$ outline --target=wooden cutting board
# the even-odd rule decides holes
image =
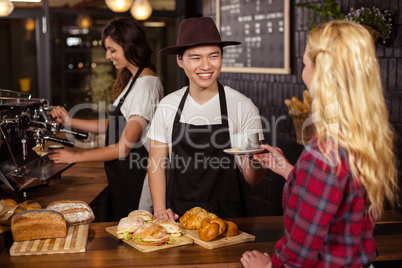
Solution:
[[[235,236],[226,237],[222,236],[220,236],[213,240],[208,242],[202,241],[198,236],[198,230],[187,230],[186,228],[186,234],[193,239],[195,243],[199,245],[208,249],[213,249],[232,245],[253,241],[255,240],[255,236],[239,230],[239,234]]]
[[[123,242],[133,247],[142,252],[151,252],[175,247],[184,245],[193,244],[194,240],[185,234],[178,238],[173,238],[173,242],[170,244],[166,244],[158,246],[153,246],[141,245],[136,243],[132,240],[128,240],[122,239]],[[117,225],[115,226],[107,227],[106,230],[108,232],[114,236],[116,237]]]
[[[0,225],[0,234],[4,233],[11,230],[11,229],[10,225]]]
[[[10,256],[34,255],[55,254],[66,253],[70,253],[85,252],[86,248],[87,240],[88,236],[89,224],[85,225],[80,225],[72,226],[68,227],[67,232],[66,238],[41,239],[35,240],[26,241],[18,242],[14,242],[10,250]]]

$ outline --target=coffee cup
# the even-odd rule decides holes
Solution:
[[[48,150],[60,149],[64,149],[64,146],[60,144],[53,144],[55,145],[50,145],[48,146]]]
[[[242,151],[246,150],[250,150],[257,149],[257,148],[259,144],[259,134],[256,132],[242,132],[240,133],[232,134],[231,136],[231,140],[232,148],[236,148],[242,150]]]

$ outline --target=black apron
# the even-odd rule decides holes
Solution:
[[[139,139],[127,157],[123,159],[117,159],[105,162],[104,164],[109,184],[109,193],[108,197],[109,205],[109,221],[118,221],[122,218],[127,216],[132,210],[138,209],[139,202],[141,195],[143,184],[147,171],[148,152]],[[105,144],[107,146],[118,142],[127,123],[120,109],[123,104],[125,99],[132,88],[136,80],[144,68],[140,68],[134,77],[126,93],[120,100],[117,106],[112,106],[109,118]]]
[[[180,117],[187,97],[189,92],[189,87],[182,98],[175,117],[172,133],[172,150],[169,169],[169,178],[167,188],[167,206],[177,213],[181,216],[188,210],[196,206],[201,207],[223,218],[248,216],[255,215],[255,208],[252,202],[251,196],[247,189],[247,184],[237,167],[234,157],[223,152],[223,150],[230,147],[230,139],[225,92],[222,85],[218,82],[221,117],[221,124],[211,125],[193,125],[180,122]]]

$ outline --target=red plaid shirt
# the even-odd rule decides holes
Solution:
[[[365,199],[365,188],[354,181],[349,170],[347,153],[344,149],[340,149],[340,166],[331,165],[318,151],[316,140],[314,138],[305,148],[288,178],[283,191],[284,223],[285,235],[277,242],[275,252],[272,257],[273,267],[360,267],[372,261],[376,256],[376,246],[373,236],[375,223],[371,221],[366,212]]]

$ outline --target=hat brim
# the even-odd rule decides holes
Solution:
[[[185,48],[196,46],[211,45],[216,45],[224,47],[226,46],[233,45],[238,45],[242,43],[235,41],[220,41],[218,42],[204,43],[200,43],[188,44],[184,46],[173,46],[164,48],[159,51],[160,54],[173,55],[177,55],[180,50],[180,49]]]

